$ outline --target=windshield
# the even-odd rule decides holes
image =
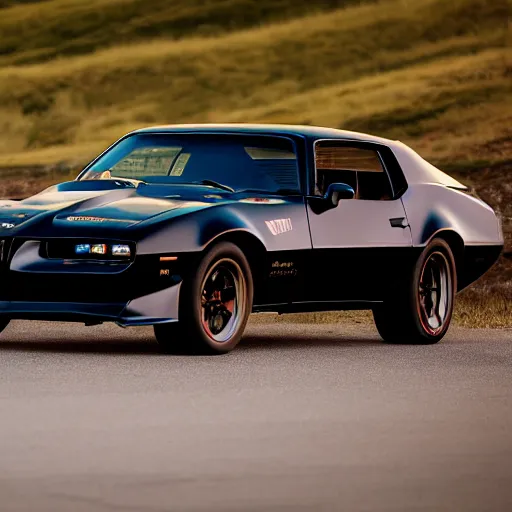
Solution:
[[[149,183],[172,184],[204,184],[215,186],[215,183],[228,190],[240,191],[245,190],[275,193],[300,193],[297,159],[292,141],[286,138],[266,136],[183,134],[135,134],[121,141],[105,153],[81,176],[79,180],[108,179],[120,178],[139,180]]]

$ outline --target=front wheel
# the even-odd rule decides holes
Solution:
[[[241,249],[232,243],[222,242],[213,247],[203,256],[195,273],[183,281],[180,295],[179,322],[172,324],[163,324],[155,325],[154,330],[157,341],[167,351],[173,353],[204,354],[220,354],[228,352],[236,346],[242,337],[252,307],[253,285],[251,270],[246,258]]]
[[[385,342],[408,344],[430,344],[439,342],[447,332],[453,312],[454,298],[457,287],[455,259],[449,245],[443,239],[434,239],[425,249],[416,262],[409,282],[399,287],[394,296],[373,311],[375,323],[379,333]]]

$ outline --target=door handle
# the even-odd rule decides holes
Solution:
[[[404,229],[408,227],[409,225],[405,217],[401,217],[399,218],[391,218],[389,219],[391,227],[401,228]]]

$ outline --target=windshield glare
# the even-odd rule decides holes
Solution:
[[[121,178],[139,180],[149,183],[176,184],[199,184],[205,180],[213,181],[238,191],[249,190],[276,193],[296,193],[300,191],[297,160],[293,143],[290,139],[270,136],[238,136],[189,134],[185,135],[167,134],[136,134],[122,140],[103,155],[81,176],[79,180],[89,180]]]

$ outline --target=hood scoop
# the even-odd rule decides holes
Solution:
[[[141,181],[123,178],[115,178],[117,179],[103,180],[88,180],[64,182],[54,186],[46,190],[48,191],[52,189],[59,192],[74,191],[95,191],[116,190],[130,188],[137,188],[142,182]]]

